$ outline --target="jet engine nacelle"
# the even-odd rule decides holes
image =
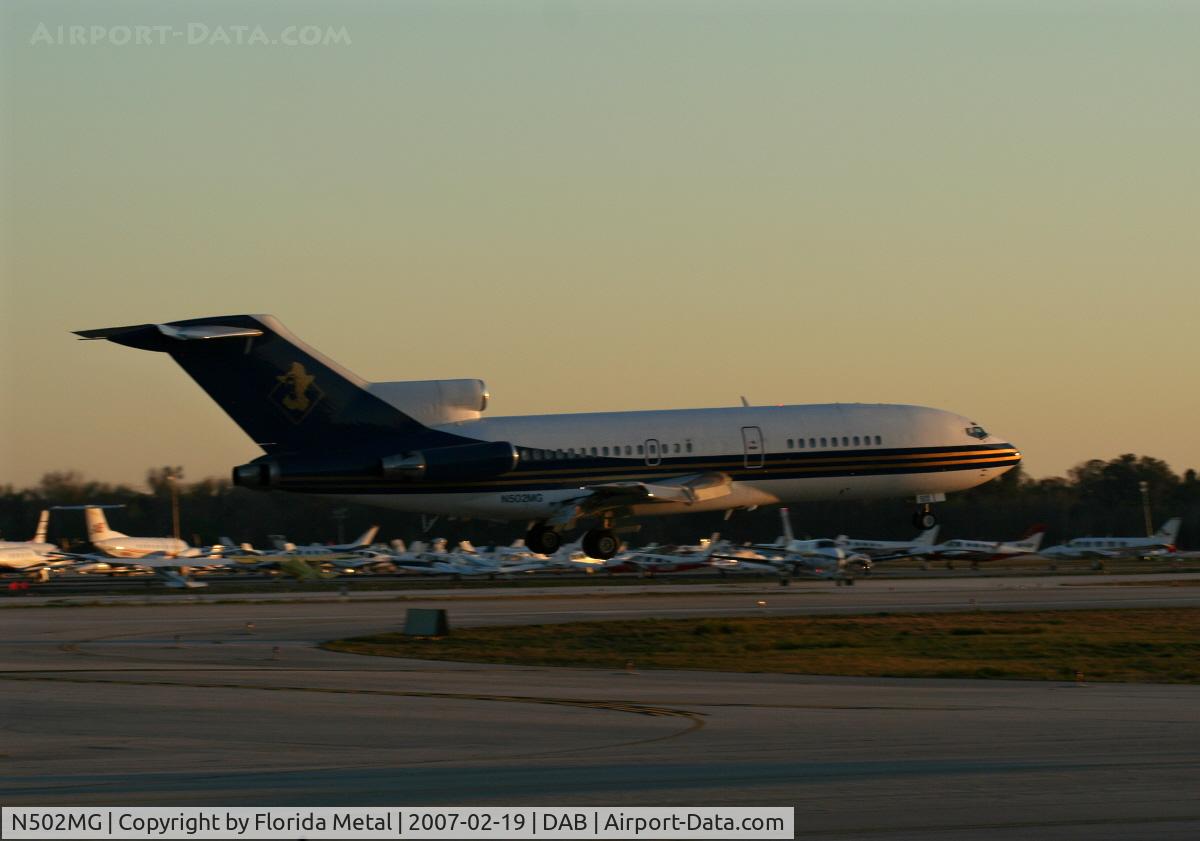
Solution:
[[[407,452],[383,457],[355,454],[286,454],[268,457],[232,468],[232,480],[235,485],[252,489],[290,488],[300,484],[309,487],[319,484],[335,485],[340,481],[349,480],[460,481],[492,478],[512,471],[519,463],[519,452],[513,444],[506,442],[480,442]]]
[[[232,468],[232,480],[234,485],[251,489],[266,490],[276,488],[286,489],[293,485],[336,481],[340,479],[355,479],[360,480],[378,476],[378,457],[334,453],[336,454],[286,454],[267,457]]]

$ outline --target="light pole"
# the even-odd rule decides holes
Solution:
[[[172,514],[173,536],[176,540],[180,539],[181,528],[180,527],[180,520],[178,486],[178,479],[181,478],[181,470],[177,469],[169,471],[166,477],[169,483],[171,494]]]
[[[332,511],[332,516],[337,524],[337,543],[340,545],[345,543],[344,530],[344,525],[348,512],[346,508],[339,508]]]
[[[1148,481],[1143,480],[1139,482],[1139,489],[1141,494],[1142,500],[1146,536],[1149,537],[1153,535],[1152,519],[1149,495],[1149,485]]]

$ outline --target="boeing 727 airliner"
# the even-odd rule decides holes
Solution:
[[[921,529],[936,524],[928,503],[995,478],[1020,462],[1020,452],[970,419],[952,412],[906,405],[800,405],[484,418],[488,396],[484,382],[474,379],[368,383],[296,339],[271,315],[233,315],[81,331],[77,335],[169,354],[266,453],[233,469],[233,482],[241,487],[323,494],[416,512],[531,522],[525,544],[533,551],[550,554],[581,519],[596,519],[598,525],[585,533],[582,546],[590,557],[610,559],[620,546],[613,525],[627,517],[734,509],[805,500],[911,496],[919,506],[913,522]]]

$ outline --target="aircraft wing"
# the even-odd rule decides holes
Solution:
[[[354,557],[334,558],[325,562],[342,569],[357,569],[386,561],[387,559],[378,557],[360,556]]]
[[[167,557],[161,554],[152,554],[136,558],[123,558],[110,556],[102,553],[76,553],[61,551],[57,551],[51,554],[61,563],[79,566],[87,564],[104,564],[110,567],[141,567],[151,569],[166,565],[161,562]],[[170,566],[179,566],[180,564],[172,562]]]
[[[58,550],[46,554],[46,565],[63,566],[85,562],[95,562],[104,559],[106,556],[90,553],[75,553]]]
[[[179,568],[194,565],[186,562],[193,558],[175,558],[159,553],[153,553],[137,558],[117,558],[95,553],[55,553],[68,559],[76,566],[83,566],[87,564],[104,564],[111,568],[137,568],[148,569],[168,587],[192,589],[208,587],[207,583],[196,581],[182,574]]]
[[[192,559],[183,559],[169,556],[162,553],[151,553],[135,558],[98,557],[94,560],[102,561],[110,566],[137,567],[142,567],[156,570],[161,569],[171,569],[183,566],[192,566],[187,562]]]
[[[777,566],[764,561],[755,561],[729,556],[713,555],[709,564],[720,571],[730,572],[779,573],[783,565]]]
[[[732,480],[727,474],[714,472],[686,474],[655,482],[629,481],[608,482],[583,487],[581,495],[565,502],[562,511],[548,522],[552,525],[569,525],[579,518],[626,506],[659,502],[692,504],[729,495],[732,491]]]

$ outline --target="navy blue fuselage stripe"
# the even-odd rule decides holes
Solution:
[[[519,472],[473,483],[444,483],[409,482],[359,477],[328,477],[319,482],[301,479],[283,482],[280,487],[285,490],[330,493],[344,492],[400,495],[537,491],[576,488],[613,481],[655,481],[695,472],[695,461],[737,460],[740,456],[708,457],[673,459],[658,465],[626,464],[626,472],[614,474],[562,474],[551,477],[520,476]],[[938,455],[936,451],[956,451],[964,448],[926,448],[924,455],[915,451],[913,458],[884,463],[838,464],[834,463],[815,465],[799,468],[794,464],[783,465],[772,459],[762,468],[733,467],[720,469],[737,481],[770,481],[810,478],[828,478],[918,474],[1006,467],[1019,463],[1020,457],[1010,447],[976,447],[976,455],[959,458]],[[585,469],[589,459],[579,459],[570,466]],[[984,449],[1005,451],[988,454],[977,452]]]
[[[884,452],[861,450],[805,455],[790,453],[764,454],[764,469],[785,469],[789,467],[851,467],[857,464],[912,461],[919,458],[928,461],[932,457],[942,460],[974,460],[997,457],[1013,450],[1012,445],[1004,447],[977,447],[927,448],[907,451],[895,450]],[[525,461],[510,476],[525,473],[541,473],[581,475],[579,471],[632,471],[657,470],[665,466],[674,469],[704,469],[721,470],[736,469],[745,465],[744,454],[717,456],[690,456],[665,458],[659,465],[650,466],[642,459],[579,456],[572,458]],[[992,456],[983,450],[995,452]]]

